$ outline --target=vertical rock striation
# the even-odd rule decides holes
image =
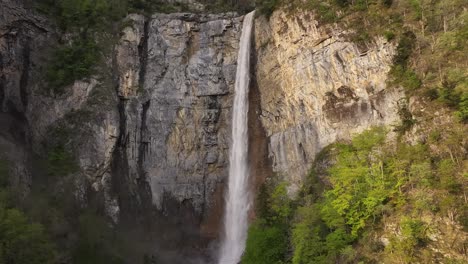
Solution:
[[[66,149],[72,151],[80,170],[58,178],[57,187],[67,180],[75,185],[73,194],[83,208],[93,200],[103,205],[104,212],[116,223],[127,223],[135,228],[135,223],[150,223],[153,232],[150,239],[152,248],[159,248],[153,242],[171,250],[185,247],[200,253],[206,244],[200,242],[217,237],[222,217],[224,181],[227,177],[227,170],[231,120],[231,111],[242,18],[233,13],[214,15],[192,14],[156,14],[151,17],[131,14],[111,57],[106,58],[106,65],[97,67],[95,75],[66,87],[62,95],[51,95],[43,76],[48,56],[59,35],[49,23],[19,2],[5,0],[0,3],[0,98],[1,108],[0,123],[13,127],[12,120],[18,119],[24,133],[22,140],[33,146],[35,152],[47,157],[45,146],[56,139],[53,131],[67,132],[62,143]],[[3,130],[0,134],[1,156],[8,155],[14,148],[9,132]],[[27,186],[31,184],[31,173],[25,170],[18,177]],[[17,160],[27,160],[24,154],[29,150],[18,149]],[[175,256],[166,263],[177,263],[179,256]]]
[[[140,186],[135,189],[117,192],[130,194],[137,199],[127,199],[122,196],[120,200],[122,205],[131,201],[138,204],[129,204],[127,208],[144,207],[145,197],[150,197],[153,205],[165,214],[175,213],[184,215],[190,212],[198,216],[193,219],[203,225],[205,221],[213,225],[212,217],[219,218],[221,212],[213,213],[213,208],[221,208],[217,203],[222,203],[222,183],[227,175],[227,169],[230,132],[230,121],[233,89],[236,73],[237,53],[241,19],[232,14],[220,15],[166,14],[156,14],[147,20],[137,15],[130,16],[133,25],[126,28],[117,49],[116,58],[119,76],[118,94],[120,99],[120,133],[114,162],[119,164],[113,175],[119,175],[120,186]],[[213,236],[217,230],[217,224],[205,230]],[[179,208],[167,208],[172,200],[177,202]]]

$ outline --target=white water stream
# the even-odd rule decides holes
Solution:
[[[254,11],[244,16],[239,50],[238,55],[234,102],[232,113],[233,117],[232,122],[232,143],[230,157],[229,177],[224,224],[224,239],[222,243],[219,260],[218,264],[235,264],[239,263],[245,248],[248,225],[248,212],[250,205],[250,200],[248,190],[248,181],[249,177],[248,164],[248,98],[250,75],[250,53],[252,26],[254,18]]]

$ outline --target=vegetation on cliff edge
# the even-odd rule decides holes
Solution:
[[[444,106],[452,109],[456,118],[463,123],[468,121],[468,50],[468,46],[464,44],[468,38],[468,12],[465,0],[357,0],[353,1],[343,0],[296,0],[292,1],[272,0],[257,0],[257,9],[269,17],[275,9],[283,8],[293,15],[298,12],[307,11],[313,11],[321,26],[331,23],[337,23],[340,27],[349,29],[353,32],[348,36],[349,40],[358,43],[364,51],[376,36],[382,36],[397,45],[397,53],[390,73],[389,84],[393,86],[401,86],[406,89],[408,95],[419,95],[430,101],[434,109]]]
[[[246,253],[242,263],[290,263],[296,264],[319,263],[422,263],[429,263],[435,260],[446,262],[461,263],[466,250],[461,237],[452,241],[452,249],[460,256],[451,258],[431,250],[438,242],[433,238],[442,228],[436,219],[445,219],[460,227],[452,232],[464,232],[468,230],[466,198],[465,193],[468,186],[466,175],[466,154],[462,146],[466,143],[462,133],[453,133],[451,138],[439,138],[426,143],[420,143],[410,146],[400,142],[386,142],[387,131],[382,128],[374,128],[355,137],[352,141],[333,144],[324,150],[315,163],[298,199],[292,202],[285,193],[281,198],[281,212],[287,212],[285,221],[281,222],[281,235],[271,229],[276,227],[276,222],[270,220],[272,215],[278,215],[275,210],[278,190],[285,190],[285,185],[281,184],[267,193],[260,192],[259,199],[258,218],[250,229]],[[398,223],[394,231],[384,231],[388,223]],[[437,151],[442,146],[450,146],[451,150]],[[284,241],[286,236],[288,243],[275,243],[271,246],[272,241]],[[259,256],[256,262],[250,261],[250,256]],[[388,244],[383,244],[382,239],[386,239]],[[268,251],[268,256],[261,255]]]

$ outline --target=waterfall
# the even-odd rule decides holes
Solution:
[[[235,264],[239,263],[244,250],[247,236],[248,220],[247,216],[250,205],[250,200],[248,192],[248,180],[249,176],[247,154],[248,156],[248,92],[250,77],[250,52],[252,27],[254,16],[254,11],[244,16],[239,50],[238,55],[234,102],[232,112],[232,143],[230,155],[229,177],[224,224],[224,240],[223,240],[220,253],[219,264]]]

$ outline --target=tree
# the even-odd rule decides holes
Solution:
[[[22,212],[16,209],[7,209],[1,205],[0,210],[0,263],[11,264],[43,264],[54,263],[55,257],[55,252],[51,242],[49,240],[44,231],[43,227],[39,224],[30,224]]]

